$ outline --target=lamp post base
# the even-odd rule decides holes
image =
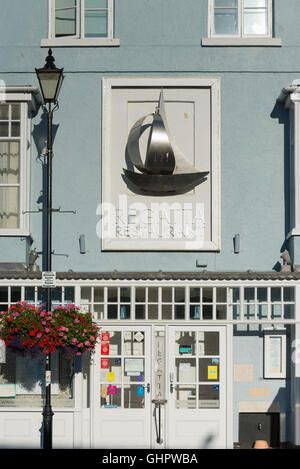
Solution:
[[[43,416],[43,449],[52,449],[52,426],[53,416],[54,414],[51,406],[45,406],[42,414]]]

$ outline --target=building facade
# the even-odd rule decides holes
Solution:
[[[288,7],[281,0],[41,0],[12,0],[1,5],[0,130],[0,249],[0,310],[5,310],[19,300],[40,306],[46,297],[41,273],[45,270],[45,156],[47,124],[34,68],[41,67],[50,47],[65,76],[53,122],[53,245],[52,260],[57,282],[52,292],[53,305],[75,303],[83,312],[91,311],[102,331],[94,354],[73,360],[63,355],[52,358],[52,402],[54,413],[53,448],[222,448],[251,447],[256,440],[266,440],[271,447],[299,446],[299,380],[300,222],[299,190],[300,170],[300,100],[298,24],[299,1],[290,0]],[[0,370],[0,447],[39,448],[41,444],[44,381],[42,356],[29,359],[2,347]]]

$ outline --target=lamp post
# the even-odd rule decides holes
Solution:
[[[63,69],[56,68],[51,49],[49,49],[45,64],[43,68],[35,69],[39,83],[44,103],[43,108],[47,115],[47,150],[46,157],[47,173],[46,204],[46,241],[45,270],[49,273],[52,269],[52,178],[52,150],[53,146],[52,137],[52,129],[53,113],[58,107],[57,99],[63,79]],[[53,414],[51,404],[51,356],[49,352],[45,359],[45,384],[46,388],[45,395],[45,402],[43,410],[43,449],[52,449],[52,428]],[[46,305],[47,311],[51,311],[52,307],[51,300],[51,288],[47,286],[47,298]]]

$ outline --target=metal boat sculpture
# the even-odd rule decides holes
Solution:
[[[204,172],[200,172],[189,163],[175,143],[171,142],[171,138],[166,119],[163,94],[161,90],[158,105],[154,112],[138,119],[130,130],[127,143],[127,151],[130,161],[140,172],[135,172],[128,169],[124,169],[125,177],[127,184],[140,192],[145,192],[151,195],[168,195],[184,193],[191,190],[196,186],[205,181],[209,171]],[[148,138],[145,162],[143,162],[140,152],[139,144],[139,140],[144,131],[150,126],[144,123],[150,115],[153,119]]]

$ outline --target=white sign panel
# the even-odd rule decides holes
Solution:
[[[103,202],[97,207],[97,213],[100,217],[96,230],[104,250],[150,250],[215,251],[220,249],[219,150],[219,80],[215,78],[186,78],[182,79],[164,78],[104,78],[103,83],[104,106],[103,113]],[[153,113],[160,102],[160,94],[163,89],[163,114],[170,137],[170,141],[175,157],[175,168],[170,176],[170,182],[160,185],[152,180],[150,174],[150,188],[152,183],[164,188],[162,192],[150,190],[143,173],[129,155],[132,146],[129,138],[137,122],[142,125],[138,141],[138,152],[143,165],[148,149],[151,122],[143,121],[143,116],[149,116],[153,121]],[[193,171],[207,174],[196,186],[179,191],[180,181],[187,176],[191,176]],[[131,178],[141,180],[141,187],[130,183],[129,173]]]
[[[55,288],[56,286],[56,272],[52,272],[44,271],[42,273],[42,286],[45,288]]]

